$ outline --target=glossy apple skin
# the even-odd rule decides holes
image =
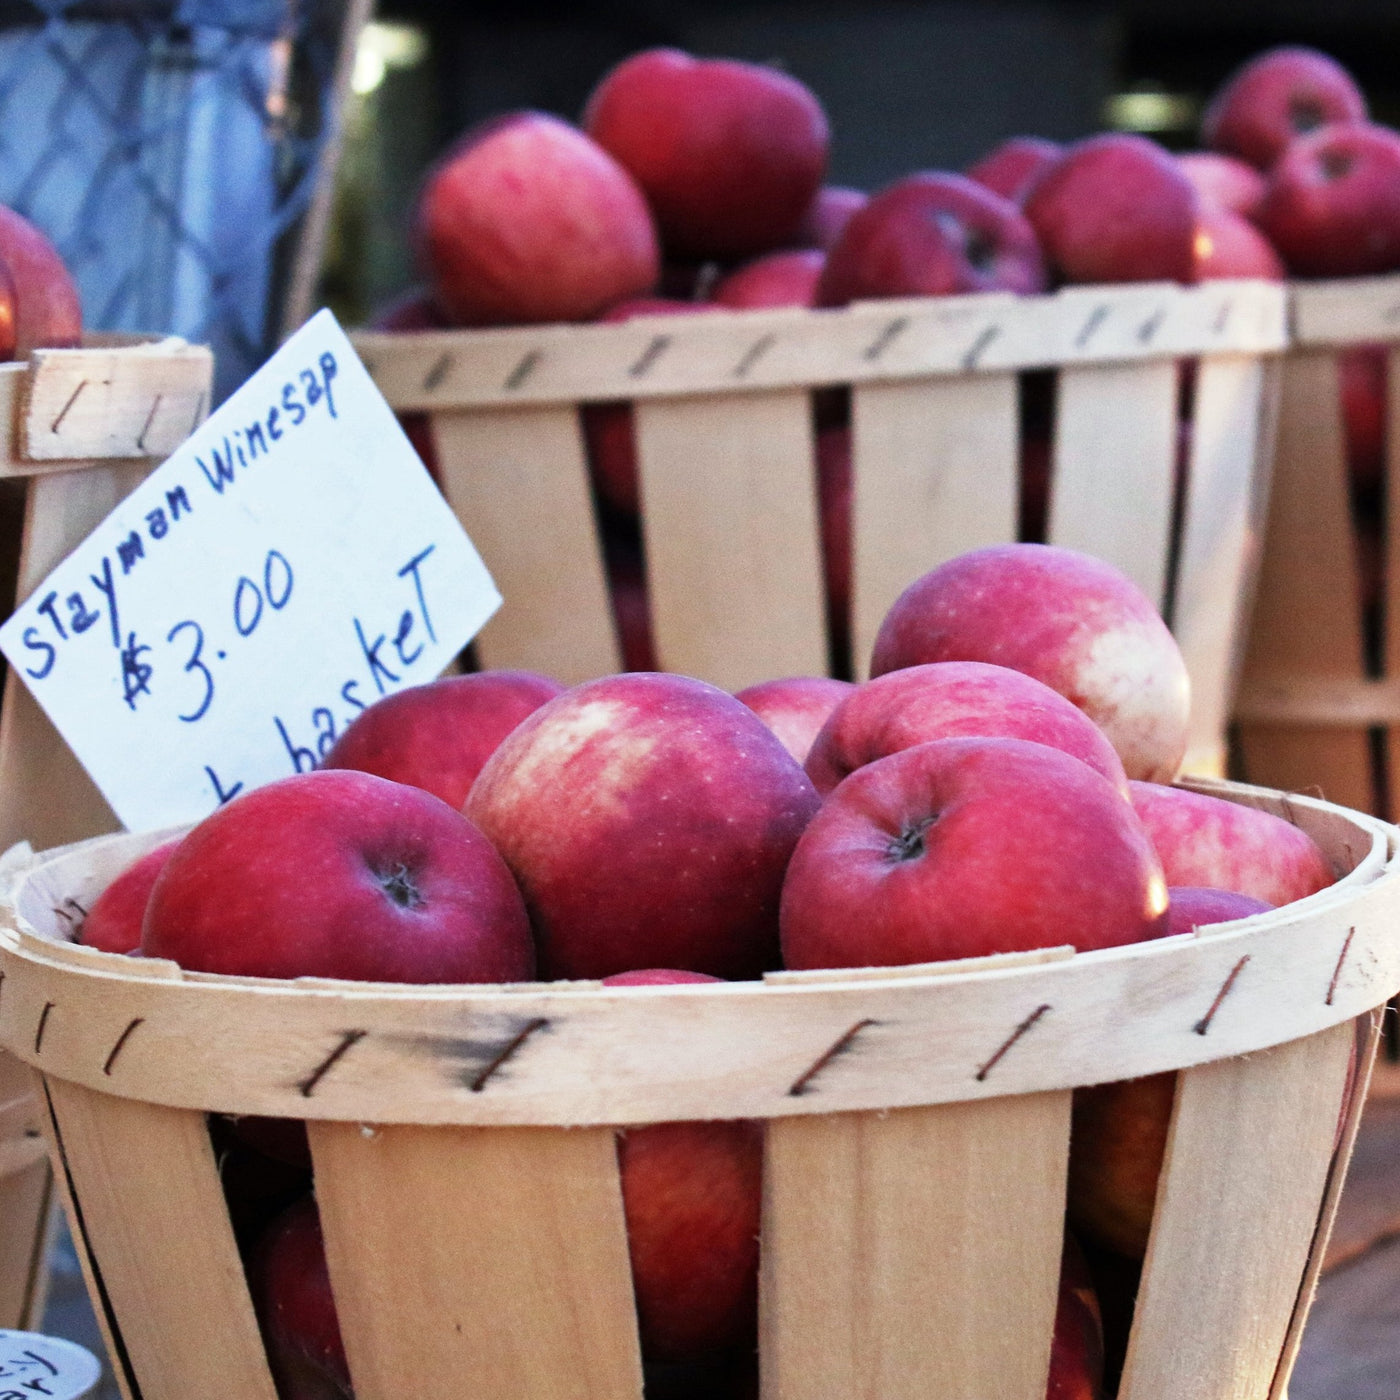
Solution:
[[[813,741],[834,710],[856,690],[850,682],[824,677],[801,676],[777,679],[754,685],[736,693],[736,698],[754,712],[775,734],[798,763],[805,763]]]
[[[714,288],[713,301],[716,305],[737,309],[796,307],[813,307],[816,303],[816,292],[825,262],[825,253],[814,249],[798,249],[769,254],[737,269],[719,281]]]
[[[1160,865],[1130,806],[1114,786],[1075,757],[1019,739],[956,738],[910,747],[860,768],[828,796],[793,853],[783,891],[781,920],[784,966],[794,968],[904,965],[1071,944],[1082,951],[1152,938],[1164,930],[1167,898]]]
[[[913,582],[894,604],[877,633],[871,664],[872,677],[915,664],[960,660],[981,661],[1025,672],[1072,701],[1109,737],[1129,777],[1168,780],[1176,774],[1186,749],[1190,683],[1178,647],[1153,605],[1132,582],[1107,563],[1075,551],[1041,544],[990,546],[961,555]]]
[[[853,188],[840,186],[823,186],[804,216],[795,239],[800,246],[828,250],[839,237],[852,215],[868,203],[869,196],[864,192]]]
[[[13,290],[14,345],[11,352],[17,358],[26,358],[33,349],[71,347],[80,344],[82,335],[81,303],[76,284],[51,242],[36,226],[9,208],[0,204],[0,258],[8,272]]]
[[[141,857],[114,879],[94,902],[81,927],[76,941],[103,951],[120,954],[133,953],[140,947],[142,922],[151,891],[159,874],[180,842],[178,837],[158,846]]]
[[[1245,218],[1223,209],[1203,207],[1198,219],[1194,245],[1193,282],[1239,278],[1252,278],[1282,282],[1286,275],[1282,261],[1264,235]]]
[[[585,135],[555,118],[528,111],[500,118],[472,133],[430,173],[416,211],[416,229],[421,255],[439,303],[454,321],[467,326],[588,320],[616,301],[650,291],[659,276],[659,254],[654,227],[641,192],[626,171]]]
[[[1036,137],[1015,137],[1001,143],[966,171],[967,177],[1013,203],[1020,205],[1037,179],[1061,157],[1064,148],[1057,143]]]
[[[1210,103],[1203,118],[1202,141],[1213,150],[1232,155],[1263,171],[1270,170],[1293,140],[1328,124],[1364,121],[1368,113],[1364,97],[1347,70],[1325,53],[1301,47],[1280,47],[1265,52],[1250,60],[1227,81]]]
[[[1070,1223],[1087,1237],[1127,1257],[1141,1260],[1146,1250],[1176,1090],[1177,1074],[1169,1072],[1075,1090],[1068,1193]],[[1266,912],[1273,906],[1260,900],[1221,889],[1172,887],[1167,929],[1173,934]]]
[[[727,60],[701,61],[675,49],[654,49],[631,56],[605,76],[589,100],[582,119],[586,132],[633,174],[652,207],[668,256],[737,260],[791,244],[821,186],[827,163],[829,132],[821,104],[801,82],[771,68]]]
[[[1094,136],[1067,148],[1061,160],[1041,175],[1026,197],[1024,209],[1054,273],[1064,282],[1089,284],[1163,280],[1187,283],[1191,279],[1198,200],[1194,187],[1169,153],[1144,137],[1122,134]]]
[[[249,1283],[281,1400],[349,1400],[353,1394],[330,1281],[321,1228],[314,1198],[308,1195],[275,1219],[255,1249],[249,1265]]]
[[[643,1356],[650,1361],[686,1361],[724,1350],[756,1335],[759,1238],[762,1194],[762,1125],[748,1121],[658,1123],[626,1129],[618,1134],[619,1169]],[[717,981],[709,976],[669,969],[646,969],[606,978],[606,986],[653,986]]]
[[[190,970],[275,978],[310,976],[408,983],[509,982],[530,979],[535,964],[524,905],[504,863],[479,831],[444,802],[428,793],[364,773],[342,770],[313,772],[279,780],[236,798],[205,819],[186,836],[155,882],[144,916],[141,953],[169,959]]]
[[[777,909],[784,871],[795,843],[820,802],[804,772],[762,720],[733,697],[699,680],[642,672],[587,682],[550,702],[525,720],[487,762],[469,796],[466,811],[499,849],[524,892],[546,977],[601,977],[638,968],[663,966],[733,978],[753,977],[777,965]]]
[[[1153,783],[1132,782],[1131,800],[1160,858],[1170,885],[1224,889],[1279,907],[1328,887],[1338,878],[1322,851],[1304,831],[1269,813],[1207,795]]]
[[[1067,1234],[1065,1240],[1045,1400],[1100,1400],[1104,1366],[1104,1341],[1102,1317],[1089,1269],[1075,1240]]]
[[[1175,159],[1196,190],[1202,206],[1226,210],[1246,218],[1254,218],[1264,198],[1266,183],[1264,176],[1252,166],[1234,157],[1211,151],[1195,151],[1178,154]]]
[[[321,764],[324,769],[354,769],[428,791],[459,811],[479,771],[496,747],[527,715],[566,688],[550,678],[528,671],[496,670],[442,678],[383,697],[359,714],[332,746]]]
[[[963,176],[920,172],[885,188],[854,214],[829,252],[817,293],[817,305],[836,308],[858,300],[913,296],[939,296],[999,290],[1021,293],[1039,293],[1046,285],[1045,267],[1035,233],[1013,204]]]
[[[934,740],[963,737],[1009,738],[1049,745],[1085,762],[1127,797],[1128,783],[1122,764],[1109,741],[1087,716],[1062,696],[1028,675],[1003,667],[977,662],[943,662],[898,669],[862,684],[842,700],[815,739],[804,765],[818,792],[825,796],[855,770],[890,754]]]
[[[1386,272],[1400,267],[1400,135],[1386,128],[1357,123],[1324,128],[1291,144],[1273,169],[1257,220],[1292,273],[1307,277],[1349,277]]]

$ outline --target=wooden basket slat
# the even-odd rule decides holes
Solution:
[[[124,1351],[140,1378],[140,1400],[189,1400],[193,1396],[237,1395],[238,1400],[277,1400],[225,1204],[204,1114],[115,1098],[52,1078],[47,1087],[57,1136],[54,1146],[80,1204],[83,1235],[101,1273]]]
[[[985,1400],[991,1376],[999,1400],[1044,1400],[1060,1265],[1071,1095],[1067,1092],[1002,1098],[978,1105],[948,1105],[878,1114],[837,1114],[771,1122],[767,1132],[761,1290],[762,1400],[826,1400],[835,1395],[879,1395],[882,1400]]]
[[[589,488],[582,435],[576,412],[570,407],[527,407],[491,412],[433,414],[432,429],[444,494],[474,542],[508,603],[483,630],[475,644],[483,666],[534,669],[570,684],[619,669],[620,657]]]
[[[310,1124],[317,1196],[336,1301],[357,1400],[458,1400],[466,1394],[484,1400],[641,1400],[641,1371],[614,1135],[608,1130],[369,1127],[353,1123]]]
[[[1400,274],[1366,278],[1355,278],[1318,282],[1295,282],[1290,285],[1292,343],[1303,346],[1342,346],[1368,342],[1400,342]]]
[[[39,1149],[38,1157],[19,1169],[0,1176],[0,1316],[7,1328],[38,1329],[42,1321],[48,1282],[47,1255],[51,1232],[48,1226],[53,1207],[53,1178],[41,1139],[35,1144]]]
[[[1170,617],[1193,687],[1189,739],[1184,771],[1224,776],[1226,756],[1222,745],[1242,658],[1244,621],[1252,595],[1258,543],[1266,508],[1261,431],[1264,425],[1265,367],[1258,357],[1220,356],[1202,360],[1197,369],[1192,436],[1182,509],[1179,555]]]
[[[1389,682],[1400,680],[1400,346],[1393,346],[1387,356],[1386,377],[1385,448],[1385,483],[1383,511],[1382,600],[1381,612],[1382,638],[1382,671]],[[1392,812],[1400,793],[1400,741],[1400,696],[1388,711],[1384,762]]]
[[[1109,561],[1134,581],[1161,611],[1164,607],[1172,529],[1177,433],[1178,370],[1175,361],[1065,368],[1059,374],[1047,539],[1050,543],[1093,554]]]
[[[875,637],[886,612],[905,587],[926,571],[973,547],[1015,541],[1018,523],[1018,385],[1014,373],[934,378],[858,386],[852,392],[853,520],[852,559],[852,650],[856,676],[865,678]]]
[[[660,666],[734,690],[780,675],[825,675],[828,665],[810,399],[804,391],[640,401],[634,407],[647,573],[654,638]]]
[[[1240,736],[1245,767],[1250,779],[1286,789],[1305,790],[1324,781],[1327,799],[1362,810],[1374,809],[1375,798],[1366,733],[1328,727],[1297,726],[1269,721],[1270,693],[1312,676],[1356,682],[1365,676],[1359,609],[1360,587],[1355,540],[1351,523],[1335,354],[1326,349],[1291,353],[1284,362],[1278,437],[1263,556],[1240,701]]]
[[[1182,1072],[1119,1400],[1159,1400],[1165,1396],[1209,1395],[1214,1400],[1265,1400],[1271,1390],[1311,1247],[1336,1144],[1355,1032],[1350,1022],[1260,1054],[1220,1061]]]

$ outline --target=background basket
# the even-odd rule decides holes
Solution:
[[[620,658],[578,411],[582,403],[633,402],[651,619],[659,665],[733,689],[784,674],[827,674],[834,658],[824,607],[814,461],[813,390],[850,387],[853,448],[852,670],[862,673],[880,619],[899,592],[925,570],[972,547],[1017,539],[1021,514],[1021,372],[1053,370],[1055,402],[1047,539],[1103,556],[1127,572],[1161,608],[1180,641],[1194,685],[1190,770],[1223,773],[1225,732],[1265,490],[1270,415],[1267,358],[1285,346],[1283,290],[1267,283],[1217,283],[1189,289],[1163,285],[1075,288],[1047,297],[988,296],[864,304],[838,311],[753,312],[639,319],[621,325],[359,335],[356,344],[393,407],[429,414],[444,491],[509,601],[476,644],[485,665],[534,667],[568,682],[619,670]],[[1189,449],[1180,456],[1183,360],[1193,361]]]
[[[40,863],[17,888],[13,928],[0,935],[0,1040],[43,1074],[49,1138],[87,1275],[129,1398],[271,1400],[272,1390],[210,1143],[207,1111],[307,1117],[331,1273],[358,1400],[415,1396],[619,1400],[640,1395],[640,1367],[612,1125],[702,1117],[766,1119],[761,1339],[766,1397],[829,1400],[879,1376],[881,1400],[1043,1400],[1062,1243],[1071,1086],[1181,1067],[1170,1141],[1121,1392],[1122,1400],[1201,1395],[1257,1400],[1283,1395],[1349,1152],[1384,1000],[1400,986],[1400,874],[1392,827],[1324,804],[1226,785],[1203,787],[1296,821],[1346,874],[1330,889],[1290,907],[1197,934],[1079,956],[1065,948],[913,969],[773,974],[765,982],[620,990],[589,984],[427,988],[313,981],[280,983],[188,973],[161,961],[115,957],[65,943],[64,901],[84,903],[160,836],[105,837]]]

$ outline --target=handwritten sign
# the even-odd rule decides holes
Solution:
[[[148,829],[195,820],[241,791],[315,766],[354,717],[380,695],[433,679],[501,604],[500,594],[332,315],[316,316],[98,527],[0,629],[0,647],[129,829]]]
[[[90,1394],[102,1376],[100,1364],[90,1352],[71,1342],[34,1333],[0,1329],[0,1400],[35,1400],[38,1396],[52,1400],[77,1400]]]

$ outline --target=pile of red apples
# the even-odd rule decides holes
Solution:
[[[452,677],[386,697],[365,711],[327,753],[321,769],[241,795],[119,876],[92,907],[81,939],[110,953],[171,959],[189,970],[267,978],[328,977],[424,984],[596,978],[613,987],[757,978],[770,969],[906,965],[1070,944],[1085,953],[1252,915],[1324,889],[1336,873],[1305,833],[1264,812],[1171,786],[1185,752],[1190,687],[1178,648],[1148,599],[1110,565],[1072,551],[1027,543],[972,551],[921,577],[899,598],[880,628],[866,684],[812,677],[777,679],[732,696],[697,679],[633,672],[565,688],[537,674],[503,671]],[[753,1394],[763,1135],[756,1122],[647,1124],[618,1132],[619,1164],[649,1398]],[[1049,1395],[1084,1400],[1104,1393],[1097,1279],[1111,1317],[1131,1312],[1130,1275],[1146,1244],[1175,1080],[1172,1074],[1077,1093],[1066,1250]],[[283,1400],[330,1400],[351,1394],[314,1204],[303,1124],[287,1120],[216,1121],[225,1185]]]

